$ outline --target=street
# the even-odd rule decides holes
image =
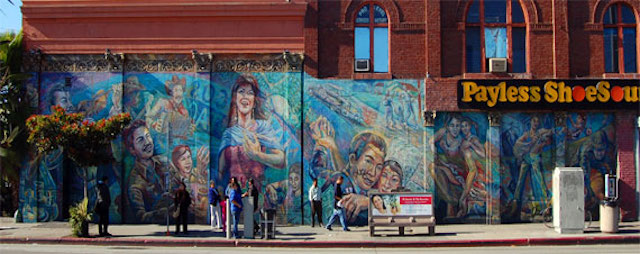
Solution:
[[[572,246],[536,246],[514,247],[480,247],[458,248],[406,248],[350,249],[311,249],[289,248],[225,248],[173,247],[140,247],[118,246],[93,246],[71,245],[17,245],[10,244],[0,246],[0,253],[7,254],[50,253],[70,254],[81,253],[130,253],[134,254],[141,253],[167,254],[186,253],[212,253],[213,249],[217,253],[258,253],[262,254],[271,253],[298,253],[302,252],[309,253],[341,253],[345,254],[352,253],[421,253],[427,252],[432,253],[462,253],[485,254],[514,253],[557,253],[568,254],[577,253],[581,254],[596,253],[637,253],[640,246],[631,244],[623,245],[594,245]]]

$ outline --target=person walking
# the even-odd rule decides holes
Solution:
[[[221,213],[222,226],[223,232],[226,232],[227,221],[226,210],[227,212],[226,206],[228,198],[229,197],[225,195],[224,192],[220,191],[219,196],[219,206]]]
[[[254,179],[249,179],[248,184],[249,182],[249,186],[247,190],[242,196],[243,197],[251,196],[253,199],[253,212],[254,218],[253,222],[254,228],[253,226],[254,231],[254,235],[257,233],[260,227],[257,218],[260,216],[257,216],[258,208],[259,192],[257,188],[254,183]]]
[[[242,210],[243,205],[242,204],[242,196],[240,187],[238,183],[234,182],[231,188],[229,200],[231,203],[231,208],[233,223],[233,235],[231,235],[237,239],[240,238],[238,231],[238,224]]]
[[[175,209],[179,209],[178,215],[176,218],[176,235],[180,233],[180,224],[184,225],[183,226],[183,233],[188,235],[187,223],[188,225],[188,209],[191,204],[191,198],[187,190],[186,191],[186,186],[184,182],[181,182],[179,187],[176,191],[174,200],[174,204]]]
[[[334,209],[333,213],[328,222],[326,226],[326,230],[332,230],[332,225],[335,221],[338,216],[340,221],[343,231],[351,231],[347,226],[346,220],[344,212],[344,208],[342,202],[341,203],[343,194],[341,186],[343,182],[343,176],[339,176],[336,182],[334,199]]]
[[[322,219],[322,200],[318,190],[318,182],[317,178],[313,178],[313,183],[309,190],[309,199],[311,206],[311,210],[312,216],[311,214],[312,227],[315,227],[315,221],[314,216],[317,216],[318,223],[321,228],[323,226]]]
[[[97,199],[96,203],[95,210],[99,216],[99,220],[98,227],[100,236],[113,236],[108,232],[109,218],[109,209],[111,201],[109,189],[107,183],[109,177],[103,176],[101,180],[98,181],[97,190]]]
[[[214,228],[214,221],[215,223],[215,229],[221,229],[221,227],[220,206],[218,205],[220,196],[216,188],[215,187],[215,183],[214,181],[210,181],[210,187],[208,193],[208,197],[210,205],[210,223],[212,231]]]

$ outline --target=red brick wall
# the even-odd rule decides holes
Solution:
[[[636,176],[634,151],[636,114],[633,112],[622,112],[616,113],[616,140],[618,152],[619,182],[619,197],[623,202],[620,203],[622,211],[621,215],[623,220],[628,221],[637,219],[636,184]]]

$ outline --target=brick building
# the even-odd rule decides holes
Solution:
[[[203,192],[209,179],[223,187],[229,177],[260,180],[260,206],[278,209],[281,222],[306,224],[310,213],[306,193],[313,178],[319,179],[325,201],[325,216],[331,212],[332,183],[340,174],[347,177],[346,187],[352,198],[347,210],[351,223],[366,224],[367,194],[397,190],[428,191],[436,194],[436,214],[440,222],[476,222],[493,223],[540,220],[539,212],[551,203],[551,173],[556,166],[579,166],[585,168],[585,206],[596,213],[597,202],[604,196],[604,173],[618,175],[623,220],[638,220],[638,73],[640,2],[629,0],[540,1],[526,0],[292,1],[249,0],[229,1],[33,1],[23,0],[25,46],[29,54],[24,68],[35,75],[29,83],[33,107],[45,114],[64,97],[69,101],[67,108],[97,119],[125,110],[142,123],[131,131],[146,127],[152,138],[143,145],[152,147],[152,158],[137,150],[127,135],[113,145],[114,163],[94,169],[93,175],[117,179],[110,187],[113,193],[112,219],[128,224],[164,221],[162,193],[181,180],[189,183],[195,202],[194,221],[207,221]],[[52,154],[50,159],[34,166],[40,170],[23,172],[20,185],[21,210],[26,221],[63,219],[65,208],[78,199],[74,164]],[[141,172],[158,179],[156,188],[138,196],[138,183],[151,180],[135,177]],[[556,98],[544,98],[551,89],[556,91]],[[192,163],[182,164],[179,159],[186,155]],[[257,151],[244,143],[261,144]],[[243,93],[249,85],[253,94]]]

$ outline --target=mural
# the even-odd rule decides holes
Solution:
[[[604,174],[616,174],[616,156],[614,114],[592,113],[572,113],[567,116],[566,123],[566,162],[568,166],[582,167],[584,171],[585,195],[585,209],[589,211],[594,215],[599,213],[598,209],[599,201],[604,199]]]
[[[500,138],[501,142],[501,156],[502,170],[501,174],[502,184],[502,221],[529,221],[541,211],[551,204],[552,174],[555,167],[554,122],[553,114],[508,113],[502,117]]]
[[[435,165],[431,173],[436,183],[436,216],[447,221],[482,219],[487,215],[488,186],[493,182],[488,176],[491,169],[486,164],[488,154],[487,147],[496,145],[490,143],[487,139],[488,122],[486,114],[480,113],[443,113],[437,115],[435,123],[435,133],[430,142],[434,143],[436,154]]]
[[[367,195],[369,191],[389,192],[396,191],[424,191],[426,186],[422,160],[423,128],[418,113],[420,108],[418,104],[421,93],[421,81],[411,80],[381,81],[370,80],[364,81],[335,81],[319,80],[305,75],[304,110],[304,126],[305,130],[304,157],[306,161],[303,178],[305,197],[313,179],[317,177],[323,199],[323,213],[327,219],[332,214],[334,186],[338,176],[342,175],[345,180],[342,187],[345,194],[344,199],[347,218],[352,225],[366,225],[369,202]],[[310,223],[310,209],[305,209],[305,223]],[[304,198],[304,207],[309,208],[309,200]]]

